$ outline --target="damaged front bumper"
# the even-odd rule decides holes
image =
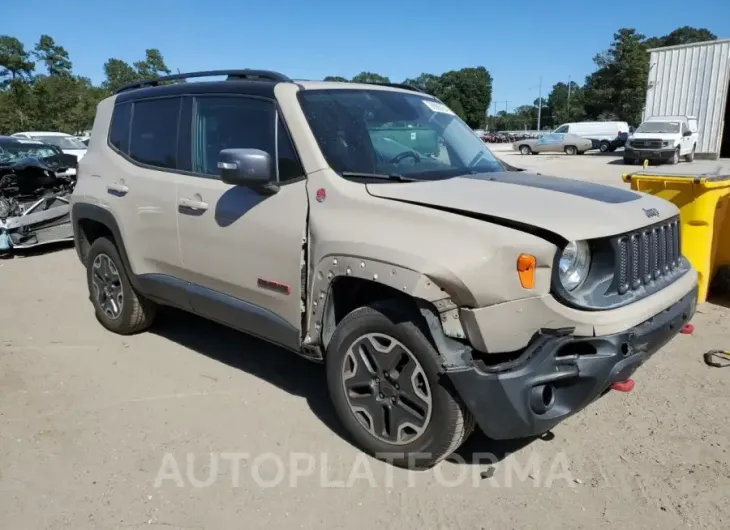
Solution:
[[[69,194],[58,195],[54,194],[41,198],[24,208],[20,215],[10,216],[0,220],[0,254],[7,254],[16,249],[28,249],[47,244],[73,240],[73,229],[70,216]]]
[[[446,374],[486,435],[494,439],[524,438],[543,434],[606,393],[612,384],[628,380],[633,372],[677,334],[695,313],[697,293],[696,287],[664,311],[626,331],[605,336],[581,337],[572,335],[573,329],[543,330],[537,334],[517,360],[491,367],[475,362],[472,366],[447,369]]]

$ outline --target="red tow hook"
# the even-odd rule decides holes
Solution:
[[[619,382],[614,383],[609,387],[613,390],[616,390],[622,392],[629,392],[633,390],[635,383],[634,379],[629,379]]]
[[[683,334],[691,334],[695,331],[695,327],[692,323],[687,323],[681,328],[680,333]]]

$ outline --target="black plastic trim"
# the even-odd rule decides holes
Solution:
[[[141,287],[142,293],[159,302],[177,307],[245,333],[297,352],[301,352],[301,343],[299,331],[277,314],[259,306],[196,284],[162,274],[144,274],[137,277],[137,282]]]
[[[112,213],[108,210],[96,205],[85,203],[74,203],[71,208],[71,219],[73,227],[74,237],[74,243],[77,254],[82,263],[86,265],[84,260],[81,237],[82,231],[80,227],[80,222],[87,219],[98,223],[106,227],[111,233],[115,241],[122,263],[133,286],[143,292],[140,285],[137,281],[132,269],[126,250],[123,238],[116,219]]]
[[[622,333],[596,337],[577,337],[560,333],[549,334],[539,333],[520,357],[524,361],[508,370],[495,373],[481,367],[477,361],[474,366],[447,370],[446,374],[486,435],[493,439],[526,438],[543,434],[605,394],[613,383],[624,381],[679,332],[683,325],[691,319],[696,309],[697,288],[695,287],[673,305],[644,322]],[[533,401],[535,393],[549,386],[551,400],[536,407]]]
[[[174,74],[150,79],[140,79],[124,85],[114,92],[117,94],[131,90],[146,87],[156,87],[162,82],[166,82],[205,77],[227,76],[227,80],[260,80],[280,82],[291,82],[290,78],[278,72],[265,70],[243,69],[236,70],[224,70],[202,71],[195,72]]]

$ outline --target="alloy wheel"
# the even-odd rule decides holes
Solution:
[[[405,445],[421,437],[430,423],[433,406],[433,396],[425,371],[413,353],[399,341],[385,334],[371,333],[355,339],[344,358],[342,368],[342,381],[349,408],[363,428],[376,438],[391,445]]]
[[[106,254],[100,253],[95,258],[92,265],[92,282],[95,299],[99,307],[107,317],[113,320],[117,319],[121,314],[123,306],[123,292],[120,275],[118,270],[112,259]]]

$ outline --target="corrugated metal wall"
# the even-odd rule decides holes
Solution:
[[[698,117],[699,127],[699,136],[697,153],[719,154],[725,107],[730,76],[730,39],[706,44],[677,46],[654,50],[650,54],[650,69],[644,118],[659,115],[693,115]]]

